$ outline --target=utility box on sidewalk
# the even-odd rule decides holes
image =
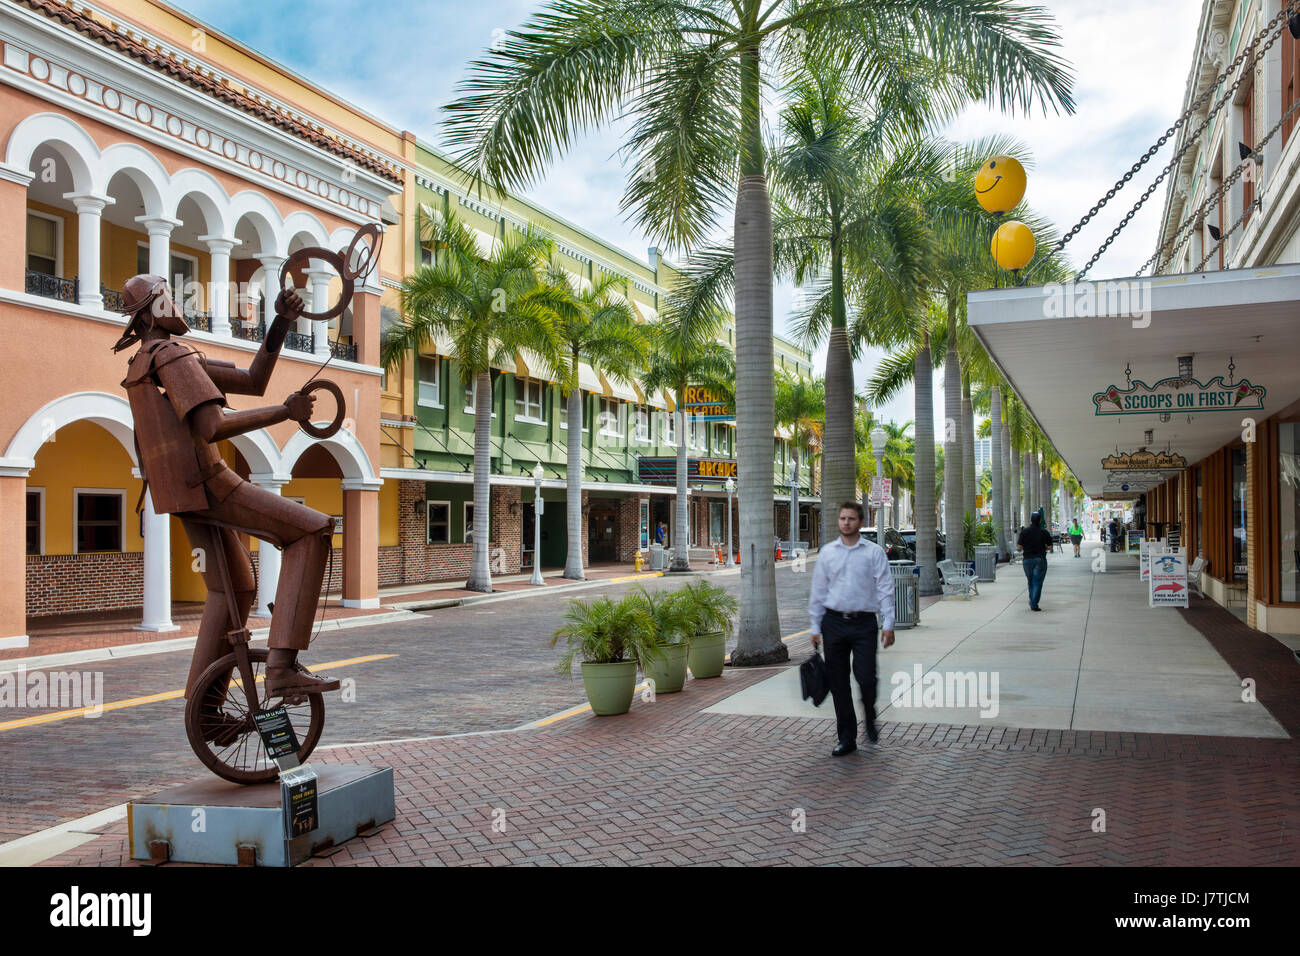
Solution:
[[[902,629],[913,627],[919,622],[920,615],[919,602],[919,570],[913,562],[898,560],[889,562],[895,588],[895,628]]]
[[[996,546],[989,544],[978,544],[974,546],[976,580],[982,582],[993,582],[996,578]]]

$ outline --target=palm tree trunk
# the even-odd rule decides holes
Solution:
[[[952,560],[963,560],[965,552],[963,532],[963,516],[964,478],[962,428],[962,379],[960,361],[956,346],[957,324],[957,300],[951,294],[948,298],[948,329],[944,376],[945,403],[944,525],[947,537],[946,550],[947,557]]]
[[[567,425],[566,514],[568,533],[566,564],[563,577],[572,580],[584,580],[582,553],[583,532],[582,525],[582,391],[576,387],[569,392],[567,404]],[[573,358],[575,368],[578,361],[578,355],[575,351]],[[539,560],[539,556],[535,556],[534,561]]]
[[[1014,547],[1012,537],[1015,513],[1011,495],[1011,487],[1014,481],[1011,465],[1013,454],[1010,445],[1010,427],[1004,422],[1001,428],[1002,444],[1002,483],[1001,487],[1002,501],[1002,508],[1000,522],[1002,526],[1002,537],[1005,552],[1009,557]]]
[[[969,375],[963,370],[962,379],[962,428],[963,450],[963,513],[977,514],[976,497],[978,490],[974,451],[975,435],[973,423],[973,405],[971,400]]]
[[[733,666],[765,665],[787,661],[790,653],[781,638],[775,585],[773,491],[773,448],[775,424],[771,207],[763,172],[760,53],[757,44],[741,55],[741,176],[734,217],[737,420],[740,543],[742,553],[738,642],[730,660]]]
[[[1051,491],[1052,479],[1049,467],[1045,460],[1040,473],[1040,486],[1041,502],[1044,512],[1044,530],[1050,530],[1051,525],[1053,508],[1051,498]]]
[[[852,360],[847,334],[847,314],[843,276],[843,255],[838,201],[831,197],[831,318],[825,377],[825,420],[823,445],[822,510],[822,541],[831,541],[838,533],[838,504],[853,499],[855,490],[854,389]]]
[[[490,474],[491,462],[490,435],[492,407],[491,373],[485,369],[475,377],[475,419],[473,477],[474,519],[471,570],[466,586],[468,591],[492,592],[489,558],[489,530]]]
[[[1020,470],[1022,459],[1019,449],[1012,449],[1011,454],[1009,471],[1011,496],[1011,517],[1013,526],[1024,526],[1023,513],[1021,501],[1021,479]]]
[[[933,421],[933,385],[929,334],[924,332],[922,346],[918,349],[914,364],[915,479],[916,486],[914,511],[916,515],[917,562],[921,569],[919,586],[920,594],[929,595],[940,593],[937,570],[936,545],[935,459]]]
[[[687,441],[687,417],[684,405],[686,387],[684,383],[679,383],[677,391],[677,412],[679,419],[676,472],[676,526],[673,533],[672,545],[674,557],[669,569],[672,573],[690,571],[689,556],[689,513],[687,488],[688,468]]]
[[[1003,476],[1002,435],[1002,410],[1001,391],[999,386],[994,385],[991,390],[991,429],[992,519],[995,526],[995,538],[999,560],[1006,557],[1005,542],[1004,503],[1002,486]]]

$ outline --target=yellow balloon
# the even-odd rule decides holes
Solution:
[[[984,163],[975,177],[975,189],[978,202],[988,212],[1000,214],[1008,212],[1015,208],[1023,198],[1026,188],[1026,176],[1023,166],[1011,156],[997,156]]]
[[[991,246],[993,258],[1000,267],[1010,270],[1018,270],[1027,265],[1034,256],[1036,245],[1032,231],[1021,221],[1009,221],[1000,225],[994,235]]]

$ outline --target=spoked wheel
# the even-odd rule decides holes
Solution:
[[[185,725],[190,745],[203,764],[222,778],[238,784],[253,784],[276,780],[279,767],[267,757],[263,743],[248,707],[248,698],[241,684],[237,655],[231,652],[203,672],[186,704]],[[298,760],[304,763],[319,741],[324,726],[324,705],[321,693],[298,695],[290,700],[278,695],[267,695],[265,672],[268,650],[248,648],[248,654],[258,693],[259,711],[271,710],[283,704],[299,743]]]

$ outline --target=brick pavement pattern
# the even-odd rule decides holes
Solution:
[[[558,864],[879,865],[1294,865],[1300,862],[1300,801],[1293,784],[1300,766],[1300,749],[1291,741],[883,723],[880,743],[841,760],[828,757],[833,733],[824,720],[702,714],[701,709],[773,673],[728,670],[721,679],[689,682],[683,693],[635,703],[631,714],[617,718],[577,717],[537,730],[343,748],[318,754],[320,761],[392,765],[396,772],[398,818],[307,866]],[[104,835],[46,865],[126,865],[124,821],[104,829]],[[1106,832],[1092,831],[1096,808],[1106,812]],[[493,832],[494,810],[504,810],[505,832]]]

